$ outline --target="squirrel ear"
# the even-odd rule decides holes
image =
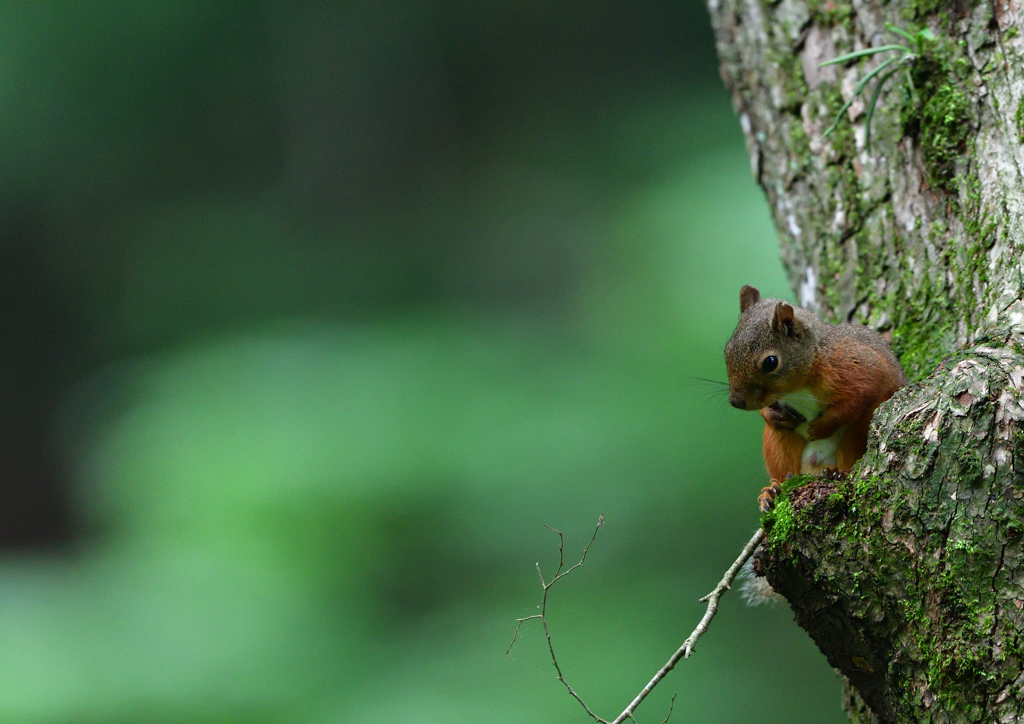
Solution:
[[[747,310],[751,306],[759,301],[760,297],[759,291],[756,288],[746,285],[741,288],[740,295],[740,304],[741,314]]]
[[[795,329],[794,308],[786,302],[779,302],[776,306],[772,321],[772,327],[774,332],[791,336]]]

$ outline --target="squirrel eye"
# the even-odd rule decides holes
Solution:
[[[762,373],[767,374],[772,372],[777,369],[779,362],[777,357],[773,355],[768,355],[763,361],[761,365]]]

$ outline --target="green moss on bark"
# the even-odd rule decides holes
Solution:
[[[1024,144],[1024,97],[1022,97],[1018,103],[1015,115],[1015,122],[1018,135],[1018,139],[1021,144]]]
[[[920,118],[920,142],[925,159],[929,166],[931,184],[948,190],[952,190],[956,161],[966,148],[966,142],[970,129],[970,119],[967,96],[957,88],[947,83],[939,86],[923,105]]]
[[[762,514],[762,526],[766,532],[768,544],[773,547],[783,546],[796,529],[796,521],[792,504],[789,496],[791,492],[810,480],[812,476],[795,476],[782,483],[782,489],[776,498],[774,508]]]
[[[901,286],[908,292],[905,303],[898,307],[892,339],[892,347],[909,379],[916,382],[932,372],[945,355],[954,348],[956,333],[949,307],[951,303],[945,287],[934,288],[930,275],[926,271],[921,281],[905,280]],[[910,270],[905,268],[905,274],[910,275]]]
[[[969,70],[969,63],[950,41],[936,41],[927,45],[924,51],[913,63],[909,72],[909,86],[906,90],[906,100],[901,115],[904,133],[918,138],[927,167],[929,184],[936,188],[951,192],[956,190],[955,178],[957,161],[968,149],[967,142],[973,122],[968,95],[959,87]]]
[[[853,8],[851,0],[809,0],[807,4],[813,21],[824,26],[844,25],[850,22],[853,15]]]

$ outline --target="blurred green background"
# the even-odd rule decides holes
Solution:
[[[176,2],[29,2],[0,4],[0,720],[7,722],[392,722],[584,722],[586,715],[555,680],[539,625],[528,623],[506,658],[515,619],[535,612],[541,597],[533,563],[553,572],[558,541],[545,524],[565,530],[567,558],[577,558],[602,511],[607,518],[585,566],[552,590],[550,620],[564,672],[590,705],[610,718],[624,707],[700,619],[699,603],[757,526],[756,495],[763,482],[757,416],[735,411],[699,377],[724,380],[722,349],[734,326],[741,284],[789,297],[765,200],[752,180],[739,126],[720,82],[708,20],[698,0],[550,3],[542,0],[342,3]],[[693,660],[683,663],[640,709],[640,722],[660,721],[677,691],[675,722],[842,722],[837,679],[786,609],[750,609],[732,594]]]

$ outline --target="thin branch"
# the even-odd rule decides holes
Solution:
[[[556,582],[584,564],[590,548],[594,542],[598,531],[604,523],[604,514],[600,515],[592,536],[583,551],[580,561],[562,572],[564,561],[564,534],[550,526],[544,526],[558,535],[559,539],[559,563],[555,573],[551,580],[546,583],[538,561],[535,565],[543,590],[540,614],[533,615],[522,619],[517,619],[517,625],[512,640],[506,652],[507,656],[515,642],[522,623],[529,620],[539,618],[542,624],[553,664],[556,670],[557,678],[593,719],[600,724],[609,723],[594,713],[566,680],[558,663],[546,617],[546,609],[549,590]]]
[[[621,724],[628,719],[635,723],[634,713],[637,707],[682,658],[689,658],[697,641],[708,629],[711,621],[717,613],[720,597],[728,590],[739,571],[763,539],[764,531],[760,528],[745,546],[740,555],[729,568],[713,591],[699,600],[708,603],[706,612],[696,628],[667,662],[621,714],[613,720],[606,720],[594,713],[566,680],[558,663],[546,618],[548,592],[554,583],[584,564],[588,552],[596,537],[598,529],[604,524],[604,517],[602,513],[595,527],[593,535],[585,547],[579,562],[562,572],[564,561],[563,553],[564,539],[562,532],[545,525],[559,536],[559,565],[551,581],[545,581],[538,562],[536,568],[543,589],[541,613],[519,619],[506,655],[511,651],[523,622],[535,619],[541,620],[552,661],[558,679],[585,710],[598,724]],[[667,724],[674,708],[676,695],[673,695],[667,716],[661,724]]]
[[[677,696],[678,695],[674,693],[670,702],[670,706],[667,714],[665,718],[660,724],[667,724],[671,716],[674,709],[674,704]]]
[[[506,651],[506,655],[509,655],[512,647],[513,647],[522,624],[526,621],[534,619],[541,618],[541,614],[537,614],[532,616],[516,619],[517,622],[511,642]]]
[[[682,645],[629,705],[611,724],[620,724],[628,718],[632,718],[632,713],[660,681],[673,669],[680,659],[690,657],[697,641],[707,630],[717,611],[720,597],[729,589],[738,572],[764,538],[764,530],[759,528],[712,592],[700,599],[700,602],[707,602],[708,606],[706,612],[698,625]]]
[[[718,609],[718,603],[724,592],[731,589],[731,585],[739,571],[751,556],[763,539],[765,534],[764,529],[758,529],[725,574],[723,578],[712,592],[698,600],[709,604],[707,610],[701,621],[684,644],[685,652],[685,658],[689,658],[693,651],[697,641],[707,630]]]

